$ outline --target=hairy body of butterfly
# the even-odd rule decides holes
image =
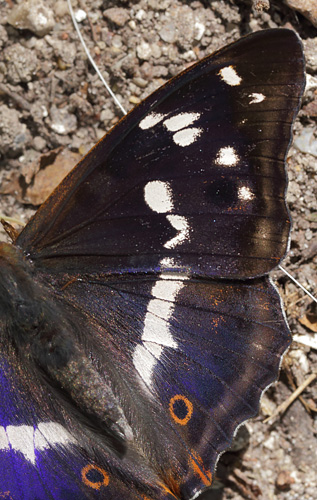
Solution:
[[[99,422],[99,432],[103,429],[112,433],[117,442],[115,451],[119,451],[121,441],[131,439],[131,431],[120,408],[120,403],[111,390],[110,383],[98,373],[92,362],[75,339],[73,329],[77,327],[68,320],[44,288],[35,283],[31,266],[17,249],[10,245],[3,244],[1,250],[0,285],[2,316],[6,315],[6,332],[8,339],[16,349],[20,357],[25,359],[25,363],[31,363],[40,368],[48,378],[55,381],[58,385],[72,401],[76,405],[92,419]]]
[[[286,179],[284,162],[291,138],[291,126],[298,109],[304,85],[304,63],[301,42],[290,30],[269,30],[248,36],[208,57],[174,79],[146,99],[105,136],[55,190],[12,245],[0,244],[1,377],[0,444],[0,495],[16,500],[83,498],[112,499],[190,499],[209,486],[218,457],[228,447],[239,424],[256,413],[263,390],[276,379],[281,357],[291,341],[278,294],[266,274],[278,264],[287,250],[290,222],[285,200]]]

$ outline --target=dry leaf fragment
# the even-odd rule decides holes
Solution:
[[[317,314],[312,313],[308,313],[306,314],[300,318],[299,317],[299,322],[304,326],[314,333],[317,332]]]
[[[77,163],[82,157],[78,154],[65,149],[49,157],[41,158],[41,165],[34,177],[32,183],[27,188],[23,198],[24,202],[37,206],[43,203],[55,188]]]

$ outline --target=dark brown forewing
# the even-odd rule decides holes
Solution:
[[[82,270],[84,265],[86,272],[146,272],[164,269],[189,269],[196,274],[219,277],[250,277],[266,273],[279,263],[286,251],[290,226],[289,214],[285,202],[286,179],[284,162],[291,138],[291,126],[298,109],[304,83],[304,61],[301,43],[295,33],[289,30],[280,29],[254,33],[212,55],[172,80],[140,104],[97,144],[60,185],[40,209],[16,241],[37,264],[56,271]]]

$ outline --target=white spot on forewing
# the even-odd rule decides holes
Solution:
[[[227,166],[234,166],[238,163],[239,159],[239,157],[233,147],[228,146],[220,149],[217,155],[216,159],[216,163],[220,165]]]
[[[148,114],[144,119],[140,121],[139,126],[142,130],[146,130],[151,128],[153,127],[160,122],[167,116],[166,114],[156,113],[152,113]]]
[[[176,144],[182,147],[185,147],[190,145],[195,142],[198,137],[202,134],[203,130],[203,129],[199,128],[195,128],[193,127],[191,128],[186,128],[177,132],[173,135],[173,139],[175,143]]]
[[[236,86],[241,84],[242,79],[237,73],[233,66],[228,66],[221,69],[218,74],[219,74],[224,82],[231,86]]]
[[[179,113],[174,116],[169,118],[164,121],[164,126],[171,132],[177,132],[173,135],[173,139],[176,144],[183,147],[190,145],[200,136],[203,131],[201,128],[189,127],[191,125],[200,117],[201,113],[187,113]],[[144,119],[140,121],[139,126],[143,131],[151,128],[162,121],[168,114],[156,113],[154,112],[147,115]]]
[[[189,233],[190,227],[188,222],[184,216],[174,215],[168,215],[167,218],[170,223],[179,233],[173,238],[165,243],[164,247],[168,249],[174,248],[182,243],[189,238]]]
[[[176,268],[178,267],[176,262],[174,258],[166,257],[167,258],[163,258],[160,262],[161,268],[162,270],[167,269]],[[175,278],[175,274],[173,273],[167,273],[173,275],[174,280]],[[164,278],[163,274],[162,277],[163,278]],[[165,276],[165,273],[164,274]]]
[[[248,186],[243,186],[238,188],[238,198],[242,201],[251,201],[255,196],[254,194]]]
[[[144,199],[148,206],[154,211],[158,213],[168,213],[172,211],[174,207],[173,204],[172,189],[169,183],[157,180],[158,181],[151,181],[144,186]],[[163,247],[171,249],[180,244],[189,237],[189,224],[184,216],[174,215],[166,215],[167,220],[178,233],[175,237],[165,243]]]
[[[248,96],[251,98],[249,104],[261,103],[260,102],[264,101],[266,97],[261,93],[253,93]]]
[[[36,461],[36,451],[41,451],[52,447],[63,446],[76,442],[74,438],[60,424],[53,422],[47,422],[45,423],[40,423],[35,430],[33,426],[27,425],[10,425],[5,428],[0,426],[0,450],[11,450],[22,453],[26,460],[35,465]]]
[[[173,209],[172,190],[169,183],[157,180],[146,183],[144,190],[144,195],[145,201],[150,208],[154,211],[158,213],[165,213],[169,212]]]
[[[178,131],[193,124],[200,116],[200,113],[180,113],[164,121],[164,125],[168,130],[173,132]]]

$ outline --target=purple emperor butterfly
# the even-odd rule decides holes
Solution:
[[[0,394],[0,497],[13,500],[120,499],[135,500],[192,499],[211,485],[218,457],[230,444],[238,425],[257,413],[262,392],[277,378],[281,358],[291,341],[278,294],[267,275],[281,261],[287,249],[291,221],[284,197],[287,183],[284,162],[290,144],[292,124],[299,107],[305,79],[302,45],[295,33],[285,29],[256,32],[207,57],[160,88],[122,119],[81,161],[46,201],[12,244],[0,244],[1,377]]]

